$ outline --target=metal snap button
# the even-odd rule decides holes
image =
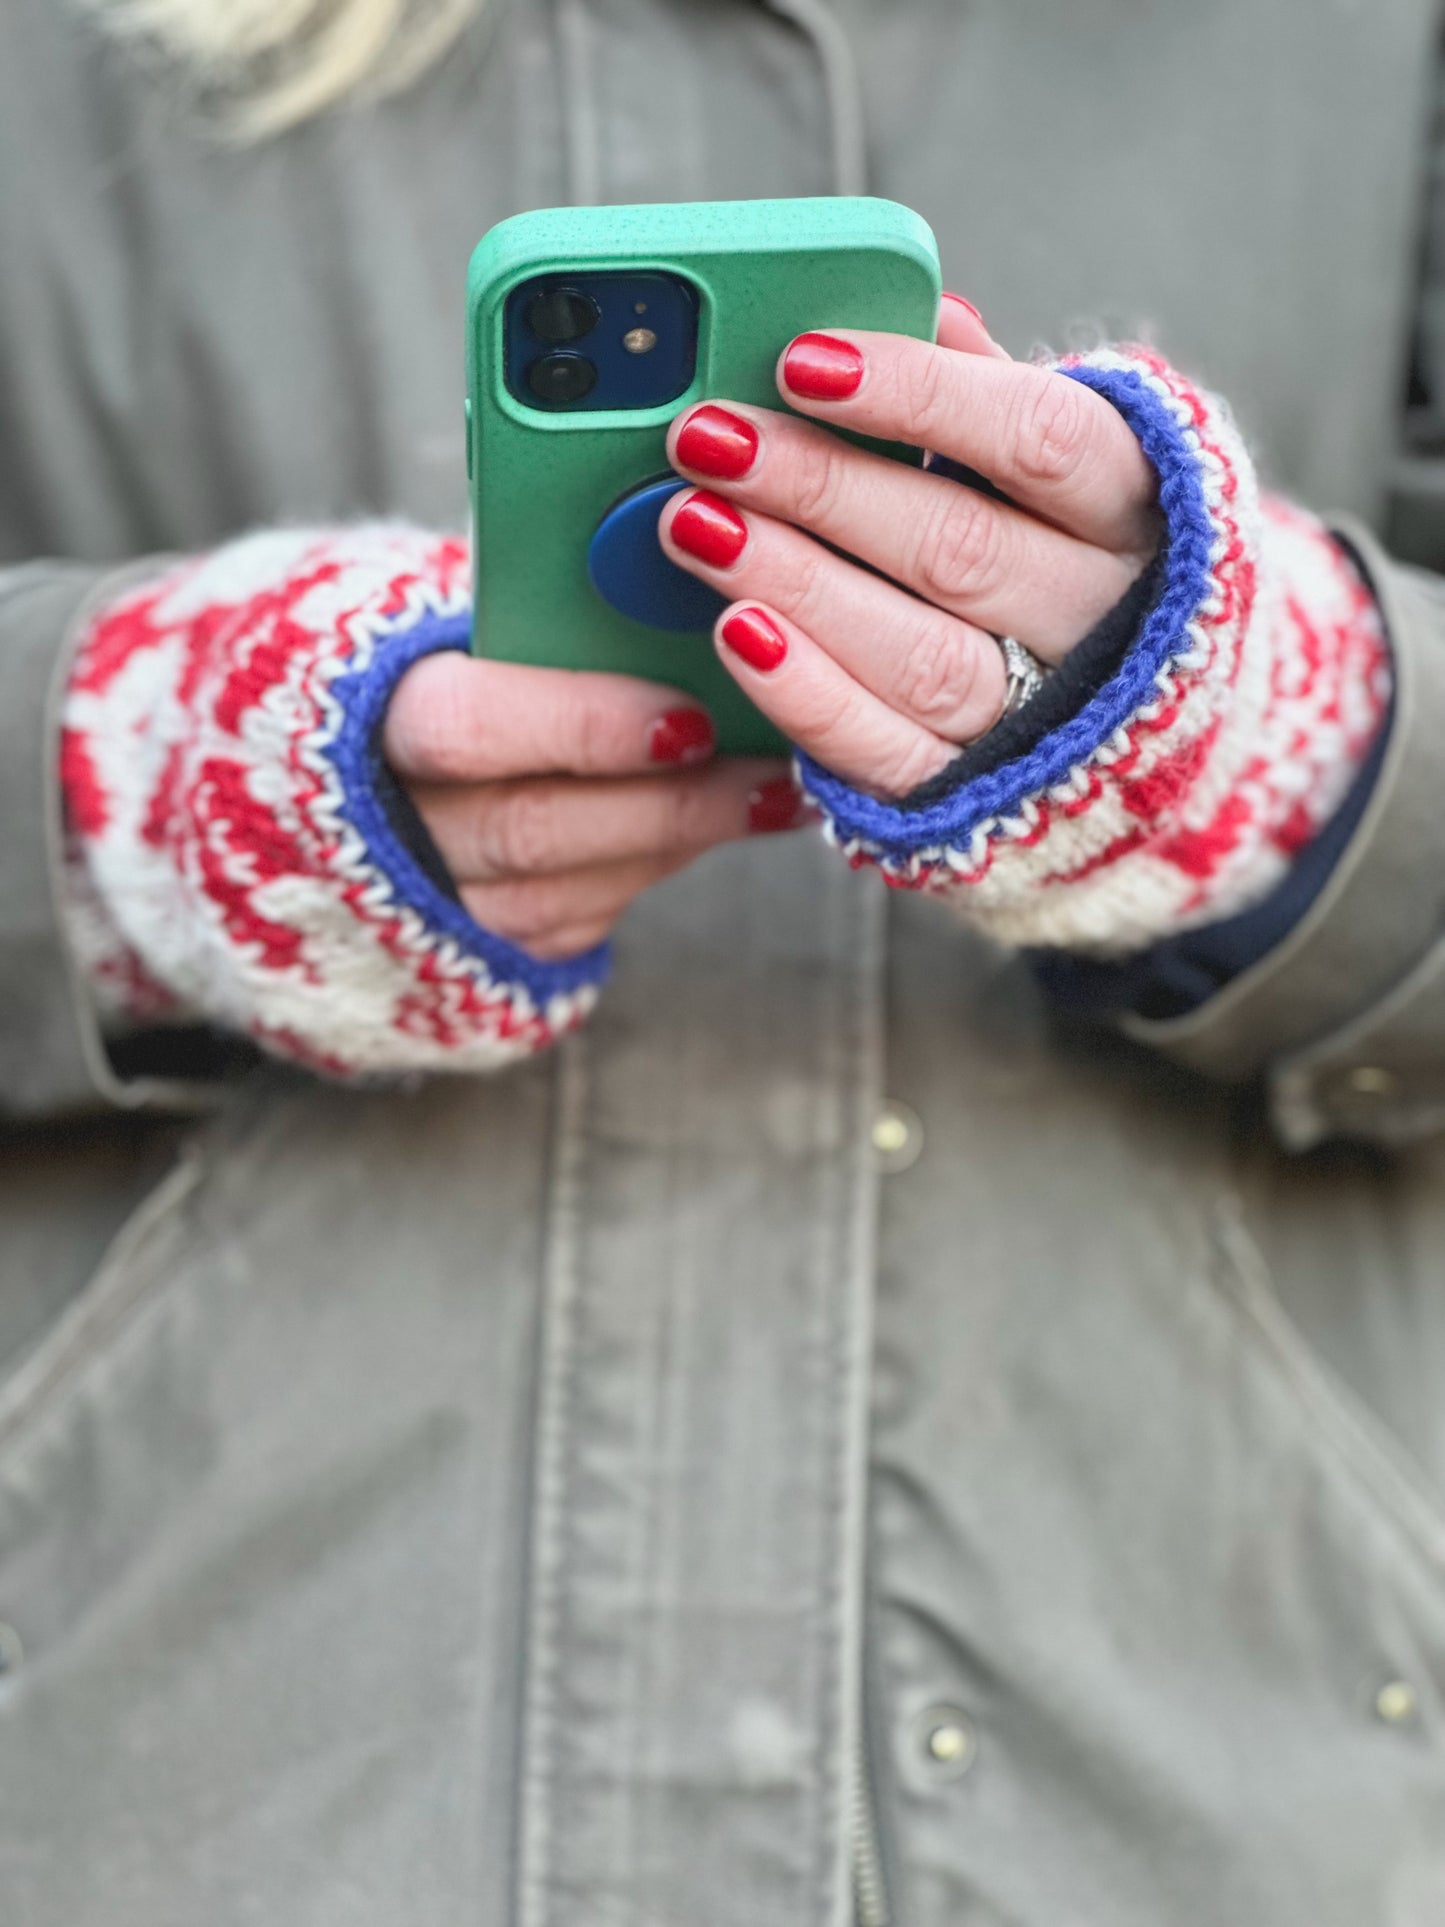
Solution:
[[[898,1100],[887,1100],[880,1108],[873,1122],[871,1140],[880,1170],[885,1174],[895,1174],[911,1167],[922,1153],[924,1137],[922,1121],[912,1108]]]
[[[1418,1696],[1414,1688],[1406,1681],[1396,1679],[1382,1685],[1375,1697],[1374,1708],[1377,1717],[1386,1724],[1398,1726],[1407,1724],[1414,1720],[1418,1711]]]
[[[977,1737],[972,1723],[960,1709],[947,1705],[934,1705],[921,1712],[912,1723],[911,1749],[929,1780],[947,1782],[962,1778],[974,1764],[978,1749]]]

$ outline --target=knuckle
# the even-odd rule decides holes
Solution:
[[[805,524],[829,521],[837,505],[843,478],[840,447],[829,438],[819,437],[816,445],[807,450],[794,491],[793,506],[798,519]]]
[[[875,783],[876,793],[889,798],[905,797],[937,772],[946,759],[938,747],[921,738],[895,746],[881,758]]]
[[[908,715],[933,728],[951,724],[968,706],[977,683],[977,656],[964,633],[944,633],[936,623],[916,626],[902,644],[897,670],[899,699]]]
[[[487,892],[487,926],[509,939],[526,944],[546,937],[568,920],[571,906],[566,902],[563,889],[548,882],[526,881],[495,887]]]
[[[849,684],[841,680],[834,684],[830,681],[829,687],[814,692],[810,704],[808,726],[808,742],[825,765],[845,760],[858,734],[860,698]]]
[[[1051,374],[1019,399],[1013,437],[1014,465],[1020,476],[1037,485],[1058,487],[1074,480],[1087,461],[1092,435],[1093,416],[1087,392],[1076,382]]]
[[[589,773],[608,769],[617,761],[620,752],[622,732],[616,707],[595,694],[583,694],[578,697],[570,734],[572,767],[578,772]]]
[[[899,364],[897,377],[900,411],[911,438],[923,443],[931,442],[940,428],[945,427],[953,411],[955,399],[948,363],[940,352],[929,350],[919,353],[906,353]]]
[[[448,651],[418,661],[399,680],[388,707],[383,730],[383,749],[389,761],[398,771],[437,781],[470,781],[491,747],[485,707],[478,714],[479,680],[486,666]]]
[[[460,767],[461,737],[455,727],[450,706],[433,702],[430,687],[400,685],[390,707],[385,728],[385,747],[388,759],[396,769],[442,779],[455,779],[464,773]]]
[[[811,626],[810,618],[826,613],[827,574],[835,561],[827,550],[811,539],[799,539],[796,556],[791,559],[785,582],[780,582],[770,593],[770,599],[805,629]]]
[[[556,852],[555,812],[549,799],[536,788],[525,786],[513,790],[495,811],[484,838],[484,855],[492,867],[505,874],[524,876],[547,869]]]
[[[659,849],[672,852],[702,849],[719,838],[718,790],[713,783],[684,781],[678,784],[674,793],[668,800],[667,816],[657,838]]]
[[[971,490],[943,483],[936,492],[938,500],[921,529],[916,559],[920,585],[929,599],[945,607],[972,597],[990,597],[1001,585],[1004,543],[1002,519],[985,497]]]

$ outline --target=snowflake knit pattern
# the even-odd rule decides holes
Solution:
[[[271,1053],[342,1079],[428,1070],[489,1071],[544,1047],[587,1015],[607,966],[605,946],[567,963],[543,963],[476,924],[457,899],[433,881],[398,834],[382,799],[379,736],[387,702],[402,671],[433,650],[466,648],[471,624],[466,546],[399,525],[259,533],[179,566],[100,612],[80,641],[63,706],[61,760],[67,822],[70,936],[109,1026],[200,1021],[247,1034]]]
[[[894,886],[943,894],[1001,941],[1117,958],[1179,932],[1230,916],[1262,900],[1341,804],[1382,723],[1392,691],[1388,650],[1374,597],[1344,550],[1316,519],[1282,502],[1260,499],[1252,463],[1225,408],[1147,350],[1127,349],[1066,358],[1053,365],[1110,400],[1132,427],[1158,474],[1164,523],[1162,590],[1119,669],[1080,710],[1018,758],[917,808],[872,798],[801,755],[798,775],[829,836],[855,865],[876,864]]]

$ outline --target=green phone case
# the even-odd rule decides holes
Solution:
[[[476,576],[474,652],[513,661],[630,673],[682,687],[707,704],[727,753],[776,753],[782,739],[722,668],[708,635],[662,631],[616,613],[591,586],[586,563],[589,540],[608,508],[637,484],[666,472],[665,435],[671,420],[697,400],[714,395],[779,408],[774,366],[787,341],[800,332],[844,325],[934,338],[941,285],[936,243],[923,219],[898,204],[870,197],[539,210],[513,217],[491,229],[471,256],[467,287],[467,415]],[[502,373],[505,298],[518,283],[540,273],[655,268],[685,277],[700,296],[696,373],[686,393],[657,408],[546,413],[523,405],[506,390]],[[896,447],[886,452],[917,462],[919,451]]]

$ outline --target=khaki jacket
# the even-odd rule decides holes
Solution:
[[[1445,1185],[1444,602],[1372,542],[1399,479],[1395,405],[1409,340],[1438,23],[1432,0],[1214,0],[1206,7],[1105,0],[500,0],[469,42],[407,95],[239,152],[213,141],[167,75],[106,50],[81,7],[14,0],[0,13],[0,545],[0,1099],[0,1917],[8,1927],[881,1927],[1435,1927],[1445,1916]],[[1285,943],[1193,1017],[1119,1037],[1051,1016],[1024,965],[799,838],[717,852],[628,917],[605,1002],[586,1035],[507,1077],[362,1096],[254,1065],[204,1083],[108,1060],[56,928],[55,691],[78,620],[126,571],[259,522],[391,511],[461,522],[460,287],[470,245],[500,215],[544,202],[812,193],[867,187],[917,206],[939,232],[946,272],[1016,352],[1084,326],[1145,333],[1232,398],[1274,482],[1347,515],[1387,611],[1400,688],[1384,775],[1331,887]]]

